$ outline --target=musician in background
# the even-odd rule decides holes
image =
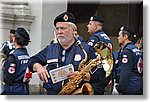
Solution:
[[[27,50],[25,46],[27,46],[29,44],[30,40],[29,34],[27,32],[24,28],[17,28],[14,35],[13,41],[15,48],[15,50],[14,51],[10,53],[5,62],[3,69],[3,80],[5,84],[4,85],[4,91],[1,93],[4,95],[28,95],[29,93],[29,86],[28,84],[30,80],[29,80],[32,76],[32,75],[27,68],[29,66],[27,65],[29,58],[30,58]]]
[[[135,35],[134,31],[129,27],[127,26],[122,26],[118,34],[118,38],[119,44],[121,48],[118,59],[117,68],[114,70],[118,70],[116,72],[116,82],[119,84],[116,87],[116,88],[119,93],[119,94],[128,95],[142,95],[143,93],[143,60],[143,56],[141,50],[140,50],[134,45],[133,40],[133,39]]]
[[[13,42],[14,34],[15,34],[15,30],[14,29],[10,29],[10,34],[9,38],[10,40],[3,43],[2,46],[3,47],[2,52],[3,53],[7,56],[8,56],[11,51],[15,49]]]
[[[55,95],[59,93],[64,85],[70,80],[66,79],[58,82],[54,84],[52,78],[54,76],[50,76],[50,71],[54,70],[52,69],[57,69],[62,67],[66,67],[70,64],[73,65],[74,69],[74,72],[70,72],[68,75],[71,80],[78,72],[78,67],[81,62],[85,57],[85,55],[81,48],[80,49],[80,44],[77,43],[79,42],[75,39],[75,35],[76,29],[74,25],[75,25],[75,18],[73,14],[68,12],[64,12],[56,17],[54,21],[54,25],[56,29],[56,35],[58,42],[59,43],[52,43],[49,45],[44,49],[37,54],[31,57],[30,61],[29,62],[29,66],[28,66],[32,72],[37,72],[37,73],[42,81],[44,82],[43,86],[46,90],[48,95]],[[87,82],[89,82],[92,86],[94,90],[94,94],[99,94],[99,91],[97,87],[98,85],[94,84],[100,81],[105,77],[105,73],[103,69],[99,69],[94,73],[87,73],[83,80],[81,84]],[[83,47],[88,54],[88,56],[87,60],[96,58],[96,56],[93,49],[84,44],[81,43],[81,47],[82,45]],[[44,67],[46,64],[46,68]],[[56,81],[58,80],[53,80]]]
[[[120,48],[119,51],[115,52],[114,53],[115,63],[114,68],[115,66],[114,77],[114,81],[116,85],[113,86],[113,90],[112,94],[116,94],[114,95],[119,94],[118,91],[117,91],[115,86],[118,85],[120,76],[118,71],[121,70],[117,67],[120,66],[121,63],[118,63],[119,58],[120,59],[122,52],[122,47],[121,46],[123,45],[119,44]],[[141,35],[140,37],[136,32],[135,34],[132,30],[133,34],[132,39],[133,44],[135,44],[135,45],[140,51],[141,52],[143,53],[142,48],[143,44],[142,39],[143,39]]]
[[[88,45],[92,47],[93,49],[94,47],[94,46],[97,42],[101,41],[107,43],[108,46],[111,51],[113,50],[112,47],[113,46],[111,41],[109,37],[107,35],[103,30],[104,20],[102,17],[98,16],[92,16],[90,19],[90,20],[87,26],[88,30],[88,32],[91,36],[86,43]],[[105,88],[108,84],[109,83],[109,81],[111,86],[111,82],[110,81],[112,76],[111,73],[108,77],[107,76],[103,82],[102,82],[100,87],[102,88],[101,91],[102,89],[102,94],[104,94]],[[111,88],[111,87],[112,86],[108,87]],[[109,91],[111,91],[110,89]],[[110,92],[109,93],[110,95]]]
[[[15,30],[14,29],[10,29],[10,33],[9,38],[10,40],[3,43],[2,44],[0,50],[0,70],[2,68],[4,63],[10,52],[14,50],[15,48],[13,43],[14,33],[15,35]]]
[[[142,51],[143,51],[143,37],[141,37],[135,42],[135,46]]]
[[[77,26],[75,25],[74,24],[75,28],[75,38],[81,42],[85,42],[84,41],[83,37],[78,34]]]

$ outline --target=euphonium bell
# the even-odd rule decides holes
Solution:
[[[109,48],[107,44],[107,43],[101,41],[97,43],[96,44],[94,47],[95,49],[98,54],[99,56],[100,54],[100,60],[104,69],[106,73],[106,77],[110,75],[112,71],[113,67],[113,56],[112,52]]]

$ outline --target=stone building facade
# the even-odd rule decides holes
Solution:
[[[110,2],[104,2],[109,0],[95,0],[98,1],[93,3],[94,0],[92,0],[91,4],[91,0],[87,0],[85,1],[89,1],[84,4],[83,2],[74,2],[77,0],[1,0],[0,3],[0,44],[5,41],[9,40],[9,30],[12,28],[23,27],[28,31],[30,35],[31,41],[27,48],[30,55],[31,56],[35,54],[48,45],[53,38],[54,38],[54,32],[55,28],[53,24],[53,22],[56,16],[61,13],[65,11],[70,11],[76,15],[77,21],[78,30],[79,34],[85,38],[86,39],[88,39],[89,35],[87,33],[87,26],[89,19],[90,15],[98,15],[102,16],[105,20],[105,24],[104,28],[107,33],[108,31],[108,34],[112,41],[114,46],[114,51],[117,51],[119,48],[117,40],[116,41],[117,37],[118,28],[122,25],[127,24],[132,27],[136,29],[137,30],[139,34],[143,34],[143,4],[142,0],[137,0],[138,2],[134,4],[135,3],[131,2],[136,0],[115,0],[118,1],[122,1],[114,3]],[[32,79],[30,83],[30,88],[31,94],[45,94],[45,92],[43,88],[42,87],[42,83],[39,79],[36,73],[34,73]],[[75,1],[73,2],[68,2],[70,1]]]
[[[66,11],[66,7],[67,5],[64,0],[61,2],[51,2],[40,0],[36,1],[28,0],[2,0],[0,3],[1,10],[0,15],[0,43],[2,43],[5,41],[9,40],[9,30],[12,28],[16,29],[18,27],[24,27],[29,33],[31,38],[31,42],[27,48],[30,55],[31,56],[35,54],[45,47],[53,38],[54,36],[53,34],[54,30],[53,21],[56,15],[57,15],[62,12]],[[45,93],[42,87],[42,83],[39,79],[36,73],[35,74],[34,72],[33,77],[30,83],[30,90],[31,94],[45,94]]]

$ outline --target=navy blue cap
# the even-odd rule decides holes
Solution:
[[[102,17],[98,16],[92,16],[90,19],[90,21],[97,21],[101,23],[104,23],[104,19]]]
[[[130,33],[133,37],[136,37],[136,35],[132,28],[131,28],[127,26],[122,26],[120,29],[120,31],[126,31]]]
[[[133,29],[127,26],[122,26],[120,29],[120,31],[126,31],[132,35],[132,41],[133,43],[137,42],[138,38],[139,38],[138,34],[135,33]]]
[[[29,35],[25,29],[23,28],[17,28],[16,33],[17,34],[24,38],[26,40],[30,41],[30,39]]]
[[[71,22],[75,24],[75,18],[73,14],[68,12],[65,12],[61,14],[56,17],[54,21],[54,26],[56,26],[56,23],[59,22]]]
[[[10,29],[10,33],[13,34],[15,34],[16,29],[15,31],[15,29]]]

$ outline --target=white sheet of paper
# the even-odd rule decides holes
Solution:
[[[70,65],[63,66],[49,71],[53,84],[57,83],[58,82],[62,81],[68,78],[68,74],[71,72],[74,72],[74,68],[72,64],[68,64]]]

